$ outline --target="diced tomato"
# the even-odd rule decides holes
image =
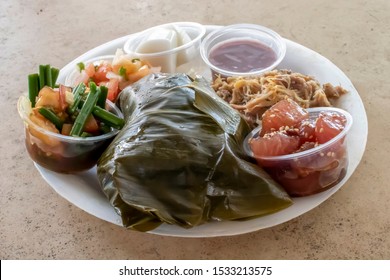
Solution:
[[[107,87],[108,89],[107,99],[113,102],[115,102],[117,97],[118,97],[119,91],[119,80],[117,79],[113,78],[106,82],[101,83],[98,85],[103,85]]]
[[[112,71],[112,66],[107,62],[102,62],[102,64],[98,66],[96,71],[92,78],[93,78],[94,82],[98,84],[98,83],[108,81],[107,74],[108,72]]]
[[[93,63],[89,63],[86,67],[84,71],[85,71],[85,73],[89,76],[87,77],[92,77],[94,76],[96,71],[95,69],[95,65]]]
[[[256,157],[277,156],[291,154],[299,148],[299,137],[295,136],[289,136],[282,132],[274,132],[266,135],[262,137],[253,138],[250,143],[251,148],[255,156]]]
[[[263,114],[262,123],[262,129],[261,136],[265,134],[270,132],[279,130],[279,128],[287,126],[290,127],[295,127],[299,125],[303,120],[308,119],[308,112],[302,108],[295,102],[289,99],[280,101],[274,105]]]
[[[346,118],[343,116],[335,112],[321,112],[317,119],[315,129],[315,133],[318,143],[322,144],[332,139],[336,136],[344,129],[346,122]]]
[[[88,117],[83,129],[84,131],[92,134],[97,133],[99,130],[99,126],[96,120],[93,116],[94,115],[91,115]]]

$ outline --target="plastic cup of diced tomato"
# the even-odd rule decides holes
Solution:
[[[244,148],[245,152],[256,160],[257,164],[261,167],[292,196],[296,197],[301,196],[305,196],[321,192],[331,188],[341,181],[345,176],[347,171],[348,165],[347,135],[352,125],[352,116],[344,110],[338,108],[322,107],[306,109],[309,114],[309,119],[315,121],[321,113],[335,113],[344,117],[345,124],[343,130],[333,138],[324,143],[315,145],[306,149],[288,154],[276,156],[256,156],[250,142],[260,134],[263,126],[261,125],[254,129],[246,138],[244,142]]]
[[[103,152],[111,142],[119,130],[113,128],[110,132],[97,136],[87,137],[83,138],[64,135],[47,130],[39,126],[31,120],[29,116],[31,111],[31,104],[29,100],[26,96],[21,96],[18,101],[17,107],[20,116],[24,122],[25,130],[25,145],[30,156],[33,161],[43,167],[52,171],[63,173],[73,173],[88,170],[94,166]],[[121,111],[111,102],[107,100],[106,109],[120,117],[123,118]]]

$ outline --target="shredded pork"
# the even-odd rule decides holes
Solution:
[[[279,101],[288,98],[292,99],[304,108],[324,106],[332,106],[331,101],[348,92],[340,86],[334,86],[328,83],[322,86],[315,78],[288,70],[274,70],[257,77],[233,77],[223,78],[219,77],[213,82],[212,86],[216,93],[242,114],[251,127],[256,127],[261,120],[261,117],[265,110]]]

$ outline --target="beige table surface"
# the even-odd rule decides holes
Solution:
[[[0,0],[0,7],[0,115],[0,155],[0,259],[390,259],[390,115],[390,0],[360,0],[338,1],[312,0],[234,1],[182,0],[160,1],[154,0],[132,1],[46,1]],[[205,24],[218,24],[222,25],[245,22],[260,24],[274,29],[284,37],[310,48],[328,58],[344,71],[356,87],[365,105],[369,123],[369,133],[366,151],[358,168],[342,189],[318,207],[299,217],[278,226],[238,236],[203,239],[173,238],[129,231],[89,215],[59,196],[40,176],[26,152],[23,141],[23,125],[16,112],[16,100],[27,87],[27,74],[35,72],[39,63],[49,63],[60,68],[84,52],[107,41],[159,24],[173,21],[193,21]]]

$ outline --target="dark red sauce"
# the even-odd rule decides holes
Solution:
[[[277,58],[276,53],[269,47],[257,41],[248,39],[249,40],[243,40],[231,41],[218,45],[211,50],[209,58],[210,62],[220,69],[236,72],[251,72],[269,67]]]

